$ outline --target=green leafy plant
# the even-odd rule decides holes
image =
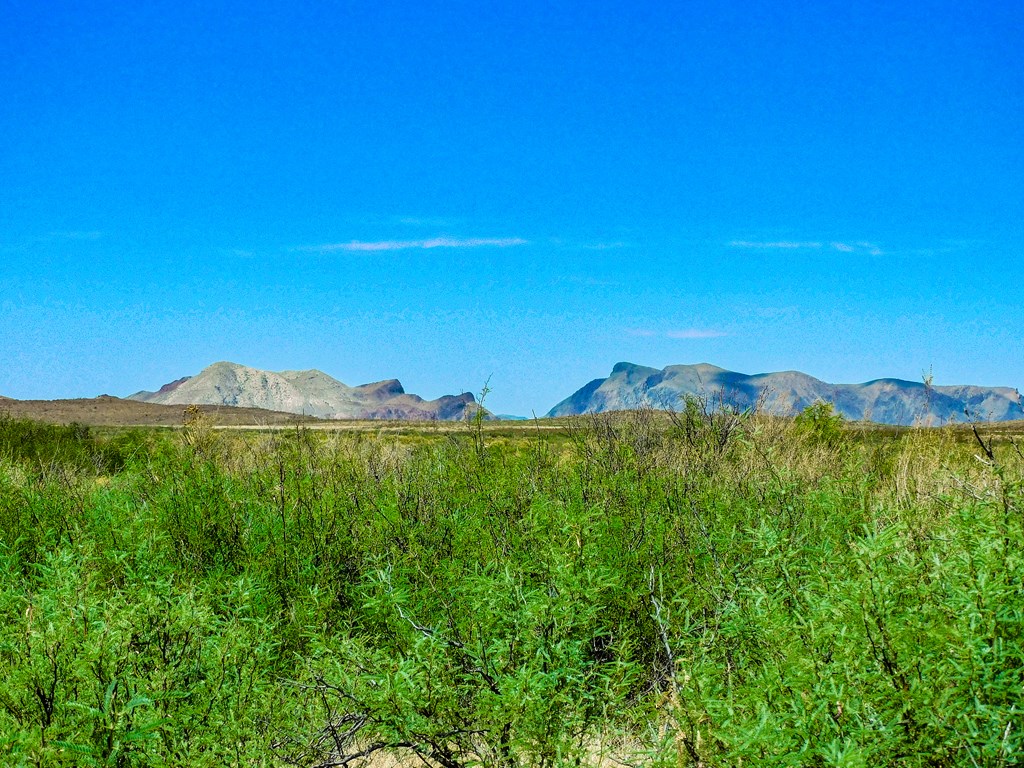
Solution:
[[[792,421],[696,404],[675,415],[649,410],[572,419],[563,430],[458,428],[454,431],[221,433],[201,450],[174,431],[73,431],[8,424],[0,468],[0,764],[16,766],[142,765],[356,765],[375,758],[455,766],[657,765],[676,766],[794,765],[1011,766],[1022,759],[1024,464],[1012,426],[885,430],[845,424],[822,405]],[[124,461],[99,465],[94,456],[108,450]]]
[[[150,741],[158,737],[157,731],[166,725],[168,721],[153,717],[140,717],[137,711],[143,708],[152,709],[154,702],[149,698],[138,693],[122,703],[123,695],[119,690],[119,680],[115,677],[110,681],[98,706],[93,706],[72,702],[67,707],[80,709],[91,728],[91,738],[88,743],[74,744],[61,741],[54,742],[57,747],[75,755],[75,760],[87,765],[123,767],[138,764],[137,756],[144,751],[143,742]]]
[[[794,422],[797,430],[816,442],[827,445],[836,446],[842,441],[845,420],[843,416],[836,412],[832,403],[820,400],[808,406],[799,414],[795,418]]]

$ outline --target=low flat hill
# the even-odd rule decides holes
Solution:
[[[147,403],[104,395],[94,398],[47,400],[22,400],[0,397],[0,417],[7,415],[14,418],[26,418],[56,424],[78,423],[93,426],[180,426],[183,422],[184,406]],[[210,416],[213,423],[222,426],[275,426],[314,423],[322,421],[313,417],[254,408],[200,405],[201,412]]]

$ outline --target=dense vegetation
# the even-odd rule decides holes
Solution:
[[[881,432],[851,428],[820,407],[793,421],[708,412],[695,402],[684,412],[579,419],[560,432],[494,438],[478,424],[457,435],[380,437],[304,431],[219,433],[195,417],[183,430],[94,432],[0,418],[0,764],[12,766],[327,766],[427,757],[436,765],[909,766],[1014,765],[1024,756],[1024,459],[1015,444],[952,429]]]

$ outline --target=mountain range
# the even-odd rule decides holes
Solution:
[[[768,413],[790,417],[819,401],[828,402],[847,419],[897,425],[940,425],[953,422],[1024,420],[1024,402],[1019,391],[1010,387],[944,386],[887,378],[856,384],[831,384],[797,371],[746,375],[705,363],[654,368],[624,362],[616,364],[608,377],[593,380],[548,411],[548,418],[640,408],[683,410],[688,397],[705,398],[711,407],[759,408]],[[216,415],[219,424],[290,424],[318,419],[440,421],[461,421],[482,410],[484,418],[515,419],[522,417],[490,415],[469,392],[427,400],[405,391],[399,380],[393,379],[357,386],[347,385],[318,370],[272,372],[221,361],[192,376],[179,378],[154,391],[142,391],[123,399],[105,395],[91,399],[36,401],[0,398],[0,414],[64,423],[74,421],[91,424],[180,424],[182,405],[196,404]]]
[[[463,420],[480,409],[472,393],[443,396],[435,400],[425,400],[417,395],[406,393],[401,383],[394,379],[351,387],[318,370],[271,372],[228,362],[219,362],[207,367],[197,375],[184,377],[166,384],[155,392],[142,391],[129,396],[129,400],[170,405],[203,404],[255,408],[333,419]]]
[[[709,364],[675,365],[657,369],[624,362],[615,365],[607,378],[595,379],[552,408],[547,415],[551,417],[650,407],[662,409],[683,409],[687,397],[706,397],[712,406],[721,404],[745,410],[760,405],[763,411],[778,415],[795,415],[817,401],[828,401],[845,418],[895,425],[940,424],[974,419],[996,421],[1024,419],[1024,404],[1018,390],[1008,387],[940,386],[889,378],[858,384],[830,384],[798,371],[790,371],[750,375],[729,371]]]

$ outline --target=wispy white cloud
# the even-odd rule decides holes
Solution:
[[[818,249],[822,247],[822,243],[814,241],[758,241],[734,240],[729,242],[729,246],[738,248],[759,249]]]
[[[616,241],[612,242],[600,242],[581,245],[582,250],[589,250],[598,251],[618,249],[628,247],[627,243],[620,241]]]
[[[675,330],[662,331],[646,328],[630,328],[626,330],[627,335],[638,337],[649,338],[659,337],[673,339],[702,339],[719,338],[727,336],[729,334],[719,330],[700,328],[674,329]]]
[[[884,251],[877,245],[873,243],[860,241],[856,245],[859,247],[867,250],[869,254],[875,256],[884,254]]]
[[[398,250],[444,248],[510,247],[528,244],[527,240],[520,238],[462,238],[438,237],[429,239],[413,240],[353,241],[345,243],[333,243],[307,247],[301,250],[321,252],[332,252],[337,251],[360,252],[394,251]]]
[[[787,250],[810,249],[820,249],[824,248],[824,243],[819,241],[761,241],[733,240],[728,243],[729,247],[764,250],[775,249]],[[827,244],[832,250],[843,253],[864,253],[874,256],[884,255],[884,251],[876,244],[864,241],[850,242],[832,241]]]
[[[615,250],[633,247],[633,243],[623,240],[582,240],[574,238],[550,237],[546,242],[551,245],[563,250],[576,251],[598,251]]]
[[[854,243],[838,242],[833,242],[829,245],[835,250],[844,253],[866,253],[873,256],[883,255],[884,253],[879,246],[873,243],[863,241],[859,241]]]

